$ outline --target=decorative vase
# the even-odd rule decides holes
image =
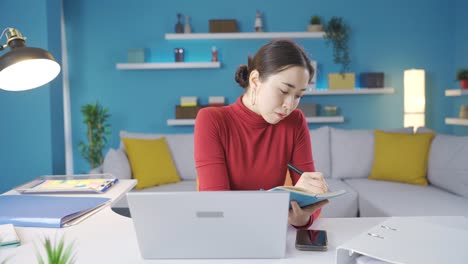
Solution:
[[[185,16],[185,22],[184,29],[184,33],[192,33],[192,29],[190,25],[190,18],[189,16]]]
[[[468,80],[460,80],[460,84],[462,89],[468,89]]]
[[[214,45],[212,48],[212,54],[211,61],[214,62],[218,62],[218,51],[216,47]]]
[[[179,12],[177,15],[177,22],[175,26],[175,33],[184,33],[184,26],[181,22],[181,16],[182,16]]]
[[[255,32],[263,32],[263,29],[262,16],[259,10],[258,12],[257,10],[256,15],[255,22],[254,24]]]
[[[320,32],[324,31],[323,29],[323,25],[311,24],[309,24],[307,30],[308,28],[308,32]]]

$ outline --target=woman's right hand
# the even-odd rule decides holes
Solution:
[[[325,193],[328,192],[328,186],[321,172],[304,172],[299,179],[296,184],[295,187],[299,187],[305,190],[310,193],[317,194]]]

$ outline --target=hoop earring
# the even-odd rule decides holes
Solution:
[[[253,90],[252,94],[251,105],[255,105],[256,98],[256,94]]]

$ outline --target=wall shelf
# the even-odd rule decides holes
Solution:
[[[325,34],[324,32],[237,32],[235,33],[192,33],[188,34],[180,33],[173,33],[165,34],[165,40],[185,40],[208,39],[264,39],[287,38],[324,38]]]
[[[468,119],[458,118],[445,118],[445,124],[449,125],[453,125],[468,126]]]
[[[199,69],[216,68],[220,68],[221,64],[220,62],[166,62],[164,63],[117,63],[115,67],[119,70],[139,70],[152,69],[156,70],[163,69]]]
[[[468,89],[448,89],[450,90],[445,90],[445,96],[463,96],[468,95]]]
[[[307,117],[306,119],[307,123],[343,123],[344,121],[344,117],[340,116],[323,116],[319,117]],[[195,119],[168,119],[167,121],[167,125],[170,126],[193,126],[195,123]]]
[[[195,123],[195,119],[168,119],[167,121],[167,125],[170,126],[193,126]]]
[[[316,117],[306,117],[307,124],[308,123],[343,123],[344,121],[344,117],[342,116],[320,116]]]
[[[395,92],[394,88],[388,87],[386,88],[362,88],[348,89],[336,90],[320,89],[316,89],[310,90],[305,92],[304,95],[348,95],[369,94],[391,94]]]

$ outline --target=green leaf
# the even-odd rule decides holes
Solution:
[[[45,249],[47,257],[47,264],[71,264],[75,262],[74,257],[73,249],[74,245],[74,242],[70,243],[69,245],[65,247],[65,238],[66,237],[62,236],[57,244],[53,244],[50,238],[45,238],[43,242],[43,248]],[[45,262],[40,253],[41,252],[36,252],[37,258],[39,263],[45,263]]]

